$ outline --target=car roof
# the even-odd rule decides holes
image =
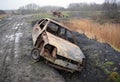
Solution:
[[[48,18],[44,18],[42,19],[47,19],[49,21],[55,22],[57,24],[68,30],[72,32],[72,30],[66,26],[52,19]]]

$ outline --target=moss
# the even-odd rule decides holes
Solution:
[[[105,69],[104,71],[106,75],[107,73],[107,75],[111,73],[108,69]]]
[[[110,69],[108,68],[111,68],[114,63],[115,62],[110,61],[108,62],[106,62],[101,66],[102,70],[103,68],[106,75],[107,73],[107,75],[111,73]]]
[[[112,72],[108,77],[106,82],[120,82],[120,75],[116,72]]]
[[[108,67],[113,65],[115,63],[110,61],[105,63],[104,62],[103,67]]]

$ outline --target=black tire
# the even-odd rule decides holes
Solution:
[[[31,56],[32,60],[37,62],[40,61],[41,56],[40,55],[40,50],[37,48],[33,48],[31,52]]]

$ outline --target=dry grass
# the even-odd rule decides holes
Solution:
[[[100,24],[92,21],[93,20],[83,19],[79,20],[73,19],[74,20],[70,20],[67,24],[66,22],[65,25],[76,31],[81,32],[79,33],[83,33],[88,37],[92,39],[96,39],[98,41],[110,44],[111,46],[119,50],[120,50],[120,24],[113,24],[107,23],[103,25]]]
[[[8,16],[7,14],[0,14],[0,19],[2,19]]]

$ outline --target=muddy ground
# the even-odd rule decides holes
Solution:
[[[32,44],[31,34],[32,26],[30,22],[31,17],[29,16],[13,16],[12,18],[6,19],[0,21],[0,82],[105,82],[108,77],[108,75],[114,71],[116,71],[119,75],[120,73],[120,53],[111,48],[108,44],[104,44],[97,42],[94,40],[89,39],[83,34],[74,33],[77,37],[78,41],[78,45],[80,46],[84,53],[86,57],[86,66],[84,70],[80,73],[76,72],[72,74],[67,72],[55,69],[46,64],[45,63],[44,61],[38,62],[37,63],[32,61],[30,57],[30,53],[33,47]]]
[[[28,19],[26,17],[20,16],[16,16],[9,20],[7,19],[2,21],[4,21],[4,23],[0,24],[1,25],[0,28],[0,82],[65,82],[63,78],[60,74],[58,74],[56,70],[55,70],[51,67],[47,65],[43,62],[35,63],[31,60],[30,56],[30,52],[32,48],[31,30],[31,24],[28,23]]]

